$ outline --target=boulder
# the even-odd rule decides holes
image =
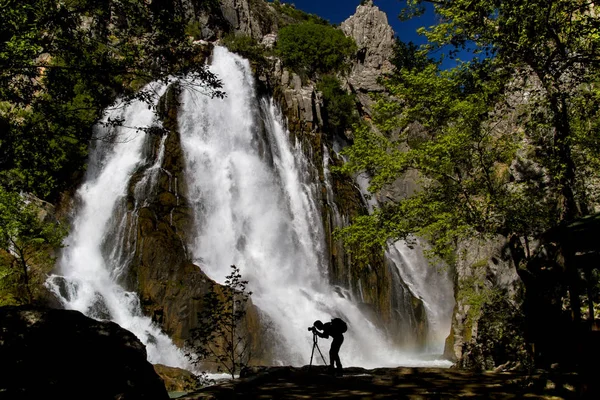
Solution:
[[[27,306],[9,306],[0,308],[0,359],[4,368],[0,378],[0,398],[13,399],[55,398],[66,399],[118,399],[122,400],[139,399],[169,399],[168,394],[162,381],[148,361],[145,347],[135,335],[112,322],[94,320],[77,311],[49,309]]]
[[[164,382],[166,389],[170,392],[189,392],[195,390],[199,390],[201,387],[201,383],[199,377],[187,370],[175,367],[171,367],[160,364],[155,364],[154,369]]]

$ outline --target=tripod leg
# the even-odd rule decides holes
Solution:
[[[315,344],[315,345],[320,354],[323,361],[326,366],[327,364],[327,363],[320,349],[316,343]],[[314,349],[313,347],[313,351],[314,353]]]

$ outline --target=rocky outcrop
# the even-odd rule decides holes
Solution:
[[[134,334],[111,322],[93,320],[76,311],[46,309],[27,306],[19,307],[0,307],[0,359],[4,368],[0,378],[0,398],[9,399],[59,398],[64,399],[168,399],[168,394],[161,380],[147,360],[145,347]]]
[[[510,246],[504,238],[499,237],[494,240],[475,240],[461,243],[457,252],[460,256],[456,262],[455,287],[456,302],[450,334],[447,339],[444,353],[447,358],[456,361],[460,367],[488,370],[502,366],[503,368],[525,366],[528,362],[527,350],[524,335],[524,316],[522,308],[524,297],[524,285],[517,273]]]
[[[384,74],[392,71],[393,67],[390,61],[394,53],[394,31],[388,23],[387,16],[370,0],[358,6],[355,13],[341,24],[341,29],[346,35],[354,39],[358,47],[357,58],[353,65],[348,81],[351,90],[355,92],[367,115],[371,113],[370,107],[372,103],[368,93],[383,91],[383,87],[378,83],[378,79]]]
[[[189,371],[179,368],[166,366],[161,364],[155,364],[154,369],[155,371],[163,381],[167,391],[172,392],[190,392],[201,388],[201,383],[198,377]]]
[[[299,75],[282,67],[281,61],[277,59],[273,59],[274,65],[272,72],[273,78],[272,79],[275,83],[276,97],[279,97],[280,103],[288,121],[288,127],[291,132],[296,133],[304,132],[306,134],[312,133],[315,134],[322,133],[323,124],[321,108],[322,108],[322,100],[319,93],[316,91],[314,82],[309,82],[304,85]]]
[[[156,134],[147,136],[147,156],[149,160],[157,159],[162,152],[162,168],[152,168],[153,163],[147,163],[141,166],[131,179],[128,203],[132,215],[129,225],[134,234],[125,236],[124,248],[134,252],[127,279],[127,287],[139,293],[142,307],[145,314],[151,316],[176,343],[181,346],[189,336],[189,330],[197,324],[197,312],[201,310],[203,296],[213,283],[199,268],[190,261],[186,251],[187,235],[193,223],[193,215],[185,196],[184,163],[177,130],[176,114],[179,92],[178,86],[171,86],[158,105],[158,112],[163,122]]]
[[[231,32],[237,35],[249,36],[259,41],[267,34],[277,31],[279,19],[272,6],[263,0],[221,0],[208,2],[199,0],[183,0],[190,21],[197,23],[200,28],[198,39],[211,41],[220,38],[225,34]]]
[[[220,0],[220,7],[224,18],[234,30],[256,38],[261,37],[268,32],[263,32],[259,23],[255,16],[261,14],[251,14],[250,9],[250,5],[248,0]]]

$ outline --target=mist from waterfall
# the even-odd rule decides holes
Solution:
[[[117,104],[107,113],[106,119],[124,118],[123,127],[110,129],[98,125],[96,133],[98,137],[111,137],[111,141],[97,141],[92,149],[85,181],[76,194],[76,207],[71,229],[60,258],[58,271],[46,281],[46,286],[58,297],[65,309],[77,310],[92,318],[111,320],[135,334],[146,346],[149,362],[190,369],[189,364],[183,354],[150,318],[142,314],[139,297],[135,292],[125,290],[118,282],[134,254],[134,248],[127,248],[124,235],[136,235],[136,228],[130,229],[129,220],[136,220],[136,213],[142,204],[135,204],[133,212],[127,209],[126,196],[131,177],[138,167],[146,163],[143,149],[148,134],[137,129],[157,124],[154,113],[146,103],[138,101],[126,106]],[[136,203],[143,201],[156,181],[156,176],[161,164],[164,151],[164,137],[160,149],[135,187]],[[164,92],[164,88],[154,85],[158,95]]]
[[[384,336],[361,312],[350,296],[329,286],[324,245],[325,240],[319,208],[317,178],[311,175],[311,168],[300,144],[291,140],[280,112],[271,99],[256,98],[253,78],[248,61],[216,46],[210,69],[222,79],[227,97],[223,99],[210,99],[184,89],[179,117],[179,128],[186,161],[186,172],[189,201],[195,211],[197,231],[191,249],[195,262],[213,279],[222,283],[233,264],[239,268],[244,279],[248,280],[253,302],[270,322],[270,332],[276,339],[273,344],[278,364],[304,365],[309,362],[312,346],[312,335],[306,329],[316,320],[328,321],[333,317],[340,317],[348,322],[349,328],[340,354],[344,365],[366,367],[432,364],[413,355],[406,354],[389,343]],[[442,361],[434,365],[445,365]]]

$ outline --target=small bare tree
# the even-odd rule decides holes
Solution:
[[[248,364],[251,357],[249,336],[246,330],[241,325],[247,311],[247,303],[252,293],[247,291],[247,281],[242,280],[240,272],[236,265],[231,265],[231,272],[227,277],[223,286],[213,285],[210,290],[204,297],[204,302],[202,311],[198,313],[199,326],[191,331],[191,351],[188,355],[196,365],[207,362],[216,363],[218,372],[225,372],[235,379],[235,374]]]

